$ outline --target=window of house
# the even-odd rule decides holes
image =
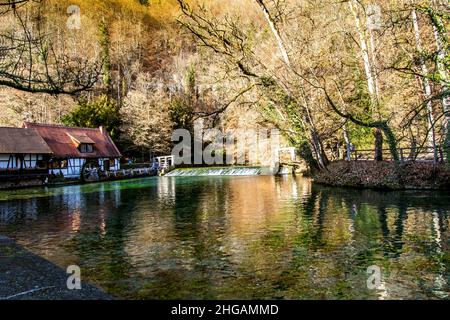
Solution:
[[[79,149],[81,153],[92,153],[93,151],[93,145],[91,144],[80,144],[80,145]]]

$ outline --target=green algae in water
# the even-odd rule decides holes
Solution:
[[[65,268],[71,263],[81,266],[83,279],[97,285],[115,296],[130,299],[377,299],[381,297],[394,299],[417,298],[449,299],[450,195],[445,193],[416,191],[390,192],[333,188],[314,185],[307,179],[260,177],[158,177],[74,186],[39,188],[0,192],[0,234],[11,237],[26,248]],[[383,287],[377,291],[367,289],[367,268],[372,265],[380,266],[383,276]]]

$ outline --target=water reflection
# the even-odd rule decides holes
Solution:
[[[385,192],[331,188],[314,185],[306,179],[262,177],[178,178],[165,177],[33,191],[34,198],[24,193],[0,194],[0,226],[0,233],[10,236],[29,249],[64,267],[70,264],[80,264],[84,276],[111,293],[124,298],[228,298],[350,299],[449,298],[450,254],[449,230],[450,194],[434,192]],[[372,265],[378,265],[383,271],[382,285],[376,290],[368,290],[366,269]]]

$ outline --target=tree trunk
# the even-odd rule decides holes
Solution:
[[[365,72],[367,83],[372,105],[371,106],[373,112],[375,105],[376,107],[378,97],[376,95],[376,91],[375,82],[372,70],[371,60],[369,55],[369,51],[367,43],[365,34],[361,26],[361,21],[359,15],[355,9],[353,4],[354,0],[348,2],[350,10],[354,16],[357,31],[360,40],[361,54],[363,58]]]
[[[351,159],[351,155],[352,149],[351,142],[349,138],[346,126],[345,124],[343,127],[343,134],[346,145],[346,156],[345,160],[348,161],[352,160]]]
[[[290,66],[290,60],[285,46],[280,33],[275,23],[275,22],[271,16],[269,11],[263,0],[256,0],[256,1],[261,8],[265,17],[274,36],[276,40],[279,49],[282,56],[283,60],[286,64],[286,65]]]
[[[376,57],[375,54],[375,40],[372,31],[369,31],[370,33],[369,37],[370,41],[370,54],[372,57],[373,62],[372,67],[374,67],[377,63]],[[373,78],[375,90],[375,98],[377,99],[376,102],[378,105],[378,98],[380,95],[379,90],[378,77],[375,71],[372,69]]]
[[[448,71],[442,61],[445,60],[449,53],[444,49],[445,37],[440,34],[445,32],[444,27],[440,18],[435,16],[432,12],[429,12],[431,20],[433,27],[433,31],[436,43],[437,52],[438,52],[437,64],[438,72],[440,76],[442,87],[442,92],[448,92],[449,88],[447,84],[448,78]],[[443,127],[444,131],[444,144],[443,148],[447,159],[446,160],[449,165],[450,163],[450,96],[445,97],[445,95],[442,100],[442,103],[444,115]]]
[[[398,152],[397,145],[397,141],[395,137],[395,135],[392,130],[387,124],[388,123],[384,122],[379,125],[375,126],[381,129],[386,137],[389,145],[390,152],[394,161],[398,164],[400,162],[400,158]]]
[[[422,58],[420,60],[423,77],[421,80],[423,87],[425,99],[428,100],[427,105],[428,130],[427,137],[428,145],[433,147],[433,151],[434,157],[434,161],[436,164],[438,156],[436,142],[436,137],[434,120],[433,109],[432,101],[430,99],[432,96],[432,92],[430,83],[426,76],[428,76],[428,69],[425,63]],[[417,14],[415,10],[412,10],[412,13],[411,13],[415,36],[416,40],[416,46],[419,53],[422,52],[422,44],[421,40],[419,27]]]
[[[412,135],[410,146],[410,150],[411,148],[409,155],[409,159],[413,161],[416,159],[417,153],[417,142],[415,137],[413,136]]]
[[[101,49],[102,71],[102,81],[105,88],[108,93],[108,96],[111,96],[112,91],[111,74],[111,68],[110,51],[109,46],[110,48],[110,34],[106,22],[102,21],[99,25],[99,42]]]
[[[322,145],[319,137],[317,133],[313,130],[311,130],[311,138],[313,150],[319,165],[320,169],[326,169],[329,163],[328,159],[325,153],[324,153]]]
[[[378,128],[374,130],[375,142],[375,161],[383,161],[383,135],[381,129]]]

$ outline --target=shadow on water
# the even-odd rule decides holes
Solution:
[[[0,233],[15,239],[28,249],[65,268],[72,264],[80,265],[83,277],[116,296],[125,298],[196,299],[230,298],[251,299],[335,299],[426,298],[449,299],[450,264],[449,227],[450,197],[448,193],[416,191],[384,192],[380,191],[334,188],[316,185],[306,179],[263,177],[162,177],[109,183],[0,193]],[[367,267],[377,265],[382,269],[382,284],[374,291],[367,287]]]

